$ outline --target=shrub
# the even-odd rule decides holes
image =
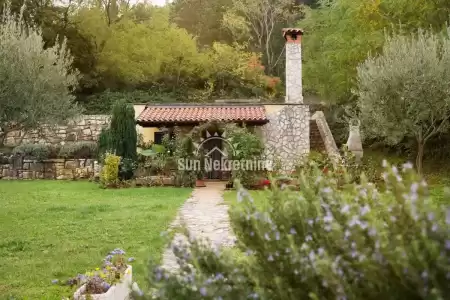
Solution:
[[[100,162],[101,161],[103,160],[105,154],[111,151],[111,139],[110,132],[109,128],[103,128],[100,134],[98,139],[97,146],[98,151],[97,158]]]
[[[67,143],[61,147],[60,151],[59,152],[59,156],[65,158],[92,158],[96,157],[97,153],[97,143],[89,141],[81,141],[79,142],[75,142]]]
[[[123,158],[132,159],[134,162],[137,158],[137,134],[134,113],[134,109],[132,105],[127,103],[124,101],[118,101],[113,107],[111,123],[109,131],[112,151],[117,155]]]
[[[384,186],[379,190],[362,176],[361,184],[347,184],[341,189],[332,171],[325,175],[317,168],[299,176],[302,189],[298,192],[272,187],[272,191],[266,191],[266,205],[259,205],[246,190],[240,188],[238,192],[238,204],[232,207],[230,213],[232,227],[237,237],[237,248],[248,257],[243,259],[243,255],[232,255],[224,250],[214,250],[190,236],[191,247],[172,245],[180,266],[178,272],[168,273],[157,267],[153,269],[149,280],[152,290],[146,299],[366,299],[449,299],[448,279],[450,275],[450,210],[444,207],[438,208],[429,197],[426,183],[413,171],[411,164],[405,164],[401,170],[387,165],[383,174]]]
[[[117,185],[119,180],[119,166],[121,158],[119,156],[109,153],[107,153],[105,157],[104,164],[102,168],[100,177],[100,181],[103,187],[113,187]]]
[[[52,158],[56,158],[59,151],[58,147],[53,145],[45,144],[21,144],[13,149],[12,154],[17,156],[21,156],[25,158],[31,159],[35,159],[39,161]]]

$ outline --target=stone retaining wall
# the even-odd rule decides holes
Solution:
[[[52,159],[40,161],[18,158],[16,158],[8,164],[4,164],[0,165],[0,178],[5,179],[56,179],[61,180],[86,179],[98,176],[100,168],[96,160],[90,159]]]
[[[83,115],[71,121],[70,121],[65,125],[48,127],[50,126],[43,126],[42,128],[28,132],[18,131],[11,132],[7,135],[5,144],[8,146],[15,146],[21,143],[43,143],[45,142],[53,144],[60,144],[61,142],[72,141],[93,141],[97,140],[101,130],[109,125],[110,121],[110,115]]]

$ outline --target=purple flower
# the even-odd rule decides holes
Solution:
[[[360,222],[358,216],[353,216],[351,220],[350,220],[348,224],[351,228],[352,227],[356,225],[360,224]]]
[[[306,242],[311,241],[312,241],[312,239],[311,235],[307,235],[305,239],[305,241],[308,241]]]
[[[321,255],[323,255],[325,251],[324,250],[321,246],[318,250],[318,254]]]
[[[259,297],[260,296],[256,293],[253,293],[248,296],[250,299],[258,299]]]
[[[448,250],[450,250],[450,240],[446,240],[445,243],[445,248]]]
[[[447,208],[446,213],[446,224],[449,225],[450,225],[450,208]]]
[[[134,262],[135,260],[135,258],[134,257],[130,257],[129,259],[128,257],[128,262]]]
[[[273,256],[271,255],[269,255],[268,260],[269,262],[273,262],[274,260]]]
[[[368,223],[366,222],[361,222],[360,225],[361,229],[365,230],[368,226]]]
[[[333,217],[331,213],[329,212],[327,212],[327,215],[323,218],[325,219],[323,219],[325,223],[331,223],[333,221]]]
[[[314,224],[314,220],[312,219],[308,219],[308,221],[307,221],[310,226],[312,226]]]
[[[433,221],[434,219],[434,214],[435,213],[432,212],[428,213],[427,218],[429,221]]]
[[[199,290],[200,294],[203,296],[207,296],[207,289],[205,287],[201,287]]]
[[[280,240],[280,233],[277,231],[275,235],[276,237],[275,238],[277,241]]]
[[[434,233],[435,232],[438,230],[438,225],[437,224],[433,224],[431,229]]]
[[[108,282],[103,282],[102,285],[103,287],[106,291],[109,290],[110,286],[111,288],[110,284],[106,283]]]
[[[297,234],[296,230],[293,228],[290,229],[290,234],[294,235]]]
[[[420,185],[416,182],[415,182],[411,184],[410,188],[410,192],[413,194],[417,193],[419,186]]]
[[[250,236],[254,237],[252,236],[254,236],[254,232],[252,232],[254,231],[250,232]]]
[[[347,203],[343,208],[342,206],[341,213],[345,214],[349,212],[350,208],[350,207]]]
[[[60,282],[59,281],[58,279],[54,279],[50,282],[52,282],[52,284],[56,284]]]
[[[361,216],[363,216],[369,212],[370,212],[370,208],[367,204],[361,208],[360,211]]]
[[[330,232],[332,228],[331,227],[330,225],[327,225],[324,227],[325,231]]]
[[[326,187],[322,189],[322,192],[327,194],[332,193],[332,189],[330,187]]]
[[[219,280],[224,279],[224,278],[223,274],[219,273],[217,273],[215,277],[215,280]]]
[[[374,236],[378,233],[377,232],[375,228],[370,228],[368,234],[369,232],[369,236]]]
[[[315,254],[313,250],[308,254],[310,255],[308,255],[310,260],[313,261],[315,260]]]

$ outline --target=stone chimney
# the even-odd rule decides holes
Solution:
[[[283,28],[283,35],[286,41],[286,71],[286,96],[285,101],[286,103],[301,104],[303,103],[302,85],[302,61],[301,44],[301,40],[303,33],[303,29],[293,28]]]

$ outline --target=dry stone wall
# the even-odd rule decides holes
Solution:
[[[40,161],[16,158],[7,164],[0,164],[0,179],[4,180],[11,179],[53,179],[62,180],[85,179],[94,178],[99,176],[100,168],[98,162],[92,159],[52,159]]]
[[[9,133],[6,138],[6,145],[13,146],[23,143],[43,143],[60,144],[61,142],[72,141],[93,141],[97,140],[100,133],[103,128],[108,126],[110,122],[110,115],[83,115],[70,121],[65,125],[48,127],[50,126],[43,126],[42,128],[29,132],[17,131]]]
[[[279,161],[282,167],[287,171],[293,171],[297,164],[308,155],[310,148],[310,114],[308,105],[286,105],[280,110],[267,116],[270,122],[263,127],[263,134],[266,150],[266,158],[269,162],[273,162],[269,169],[274,167],[273,163]]]

